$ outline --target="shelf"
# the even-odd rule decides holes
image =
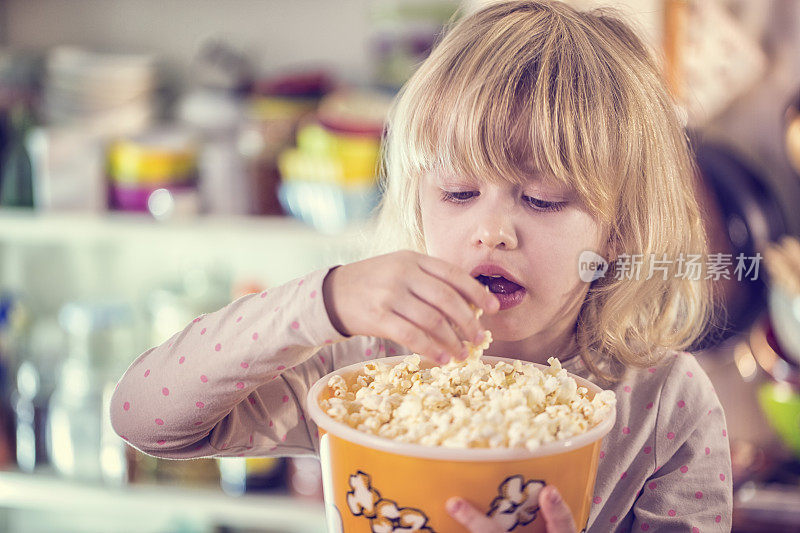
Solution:
[[[149,242],[155,240],[173,240],[224,243],[230,239],[263,245],[275,240],[295,243],[299,246],[308,245],[341,247],[356,243],[367,230],[365,226],[354,226],[339,234],[324,234],[291,217],[275,216],[254,217],[240,216],[218,216],[177,219],[164,222],[158,221],[148,215],[131,213],[44,213],[23,209],[0,208],[0,242],[27,244],[129,242],[133,240]]]
[[[184,524],[187,530],[196,531],[221,525],[232,527],[291,533],[326,533],[324,504],[304,501],[286,496],[262,495],[228,496],[220,490],[138,485],[116,487],[72,481],[45,474],[32,475],[16,472],[0,472],[0,508],[35,512],[43,517],[52,512],[66,521],[80,520],[81,524],[70,524],[70,532],[77,526],[78,530],[103,530],[126,531],[132,530],[147,531],[154,527],[162,531],[165,524]]]

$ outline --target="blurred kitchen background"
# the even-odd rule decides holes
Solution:
[[[279,284],[311,270],[360,257],[378,195],[375,175],[384,120],[393,95],[426,55],[444,23],[462,3],[451,0],[3,0],[0,9],[0,532],[323,532],[325,527],[319,464],[315,458],[264,458],[182,461],[158,460],[127,447],[111,430],[105,406],[116,380],[138,354],[167,338],[199,314],[215,310],[241,295]],[[757,279],[722,279],[716,284],[724,298],[718,322],[698,347],[698,355],[726,408],[734,466],[735,531],[800,531],[800,244],[800,2],[793,0],[572,0],[576,7],[613,6],[635,24],[658,56],[680,106],[697,155],[698,184],[715,253],[764,257]],[[463,5],[469,11],[482,2],[473,0]]]

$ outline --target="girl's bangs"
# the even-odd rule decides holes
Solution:
[[[605,221],[612,220],[614,176],[623,171],[617,163],[631,159],[619,126],[612,118],[616,110],[601,103],[615,100],[613,95],[595,93],[603,88],[590,85],[585,65],[573,57],[543,57],[544,52],[529,64],[499,59],[493,64],[483,65],[479,71],[488,75],[455,71],[430,75],[407,95],[407,122],[402,125],[407,143],[400,147],[403,171],[415,176],[435,170],[495,183],[509,182],[520,186],[532,178],[547,180],[570,191],[594,215]]]

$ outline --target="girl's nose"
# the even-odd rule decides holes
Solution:
[[[518,245],[518,241],[513,222],[509,216],[500,215],[486,217],[478,223],[475,242],[479,245],[487,246],[491,249],[497,248],[502,246],[505,249],[516,249]]]

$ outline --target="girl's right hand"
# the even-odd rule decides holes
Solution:
[[[425,357],[445,364],[451,356],[464,360],[467,354],[461,341],[478,342],[483,341],[483,331],[470,303],[490,314],[497,313],[500,303],[484,286],[458,267],[440,259],[411,251],[399,251],[340,266],[332,270],[323,282],[323,294],[327,311],[333,325],[341,334],[373,336],[392,340]]]

